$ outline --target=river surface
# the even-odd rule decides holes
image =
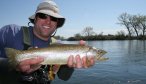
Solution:
[[[65,81],[58,79],[58,77],[51,83],[54,84],[146,84],[146,41],[142,41],[136,40],[128,41],[130,40],[122,41],[113,40],[111,41],[91,41],[87,42],[88,44],[88,45],[103,49],[107,51],[108,53],[105,55],[104,56],[109,58],[109,60],[101,62],[95,62],[97,63],[93,66],[87,69],[75,69],[75,70],[71,78],[67,81]],[[75,44],[79,42],[75,41],[64,41],[63,43],[71,44]]]

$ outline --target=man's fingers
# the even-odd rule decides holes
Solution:
[[[73,61],[74,57],[71,55],[68,60],[68,63],[67,63],[69,67],[73,67]]]
[[[42,66],[40,65],[31,65],[29,70],[26,71],[26,73],[30,73],[40,68]]]
[[[90,62],[91,66],[95,64],[95,59],[92,55],[92,57],[90,57]]]
[[[86,56],[82,58],[83,66],[84,68],[88,68],[87,63],[87,57]]]
[[[37,58],[31,58],[31,59],[27,59],[27,60],[25,60],[19,63],[17,67],[17,69],[18,71],[26,72],[26,71],[29,71],[29,72],[33,70],[30,70],[31,69],[35,70],[35,69],[38,69],[39,66],[37,68],[36,65],[39,65],[40,63],[43,62],[44,60],[43,58],[37,57]],[[33,67],[32,67],[33,66]],[[34,66],[35,66],[35,67]],[[30,71],[29,71],[30,70]]]
[[[86,56],[82,58],[83,63],[83,67],[86,68],[87,68],[93,65],[94,63],[94,57],[86,57]]]
[[[21,66],[19,65],[18,64],[17,71],[26,72],[28,72],[26,71],[30,69],[30,66],[28,65]]]
[[[79,55],[78,55],[75,57],[76,61],[76,67],[78,68],[82,68],[82,63],[81,59]]]
[[[74,56],[70,56],[68,62],[68,66],[71,67],[81,68],[82,67],[82,63],[81,59],[79,55],[75,56],[74,58]]]
[[[75,56],[70,56],[68,60],[68,63],[67,63],[69,67],[80,68],[87,68],[93,65],[94,65],[95,61],[93,56],[88,56],[90,57],[85,56],[81,58],[80,59],[80,55],[76,55],[78,56],[73,57]]]

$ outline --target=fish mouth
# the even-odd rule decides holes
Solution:
[[[107,60],[110,58],[104,57],[104,56],[107,52],[103,50],[100,50],[100,56],[98,56],[97,55],[96,60],[100,61]]]

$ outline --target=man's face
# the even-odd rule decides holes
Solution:
[[[48,40],[48,39],[56,29],[57,25],[57,21],[58,19],[51,16],[45,15],[47,14],[38,13],[36,16],[35,22],[34,25],[34,30],[33,31],[36,36],[43,40]]]

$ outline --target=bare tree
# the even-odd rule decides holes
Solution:
[[[141,15],[137,16],[140,17],[138,19],[140,29],[141,27],[142,33],[143,38],[145,36],[146,28],[146,16]]]
[[[134,30],[135,32],[137,37],[139,37],[139,32],[140,30],[139,23],[137,15],[133,15],[132,17],[132,15],[128,18],[131,26]]]
[[[121,14],[118,18],[118,20],[121,22],[119,24],[123,25],[127,28],[129,37],[131,38],[132,32],[132,28],[131,30],[129,19],[127,19],[131,16],[129,14],[125,13]]]
[[[85,28],[82,32],[85,37],[84,40],[88,40],[92,39],[91,35],[92,36],[97,34],[94,32],[92,27],[90,26],[88,26],[86,27]]]
[[[83,30],[83,34],[88,37],[93,35],[96,34],[93,30],[93,28],[89,26],[87,27]]]

